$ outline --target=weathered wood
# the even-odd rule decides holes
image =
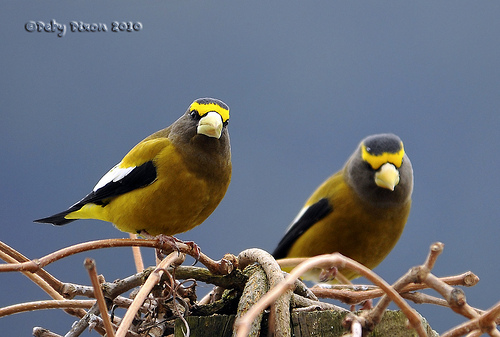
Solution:
[[[186,321],[187,321],[191,331],[190,337],[218,336],[216,337],[231,337],[233,331],[233,327],[235,319],[235,315],[214,315],[210,316],[192,316],[186,317]],[[185,337],[186,329],[182,320],[178,319],[175,322],[174,337]]]
[[[306,312],[292,315],[292,322],[293,336],[325,336],[334,337],[341,336],[347,332],[342,326],[342,322],[346,314],[333,311],[317,311],[315,312]],[[374,331],[367,336],[374,337],[410,337],[417,336],[416,332],[407,328],[407,318],[401,311],[386,311],[381,321],[376,327]],[[437,333],[433,332],[429,325],[425,321],[424,326],[429,337],[437,336]]]
[[[247,313],[249,309],[263,297],[269,289],[266,275],[263,269],[260,265],[252,265],[245,268],[246,273],[250,275],[246,284],[242,295],[240,299],[236,316],[236,319],[238,319]],[[253,323],[249,333],[247,337],[258,337],[263,316],[262,312]],[[233,337],[235,337],[237,333],[233,332]]]
[[[335,311],[315,311],[311,312],[294,313],[291,317],[292,331],[292,336],[322,336],[328,334],[328,336],[340,336],[346,332],[346,331],[342,325],[342,321],[345,316],[343,313]]]
[[[292,313],[291,317],[292,331],[292,336],[298,337],[321,336],[336,337],[341,336],[347,332],[342,325],[342,321],[346,314],[333,311],[315,311],[313,312],[306,312]],[[204,317],[186,317],[191,330],[191,337],[217,336],[224,337],[230,337],[232,333],[235,316],[221,315],[215,315]],[[369,336],[372,337],[410,337],[417,336],[416,332],[407,328],[407,319],[403,313],[399,311],[386,311],[381,322]],[[184,337],[185,328],[181,320],[177,320],[175,326],[175,337]],[[426,329],[429,337],[438,337],[438,334],[424,321],[424,326]],[[267,329],[263,328],[261,336],[266,336]]]

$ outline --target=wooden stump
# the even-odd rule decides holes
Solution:
[[[339,337],[347,333],[341,324],[346,314],[333,311],[315,311],[311,312],[306,312],[292,313],[291,318],[292,332],[292,336],[299,337],[313,337],[318,336]],[[235,319],[235,315],[215,315],[206,317],[197,316],[195,317],[191,316],[186,318],[191,330],[191,337],[201,337],[210,336],[231,337],[233,333],[233,326]],[[407,319],[403,313],[399,311],[386,311],[381,322],[369,336],[374,337],[410,337],[417,336],[416,332],[407,328],[406,325]],[[185,327],[182,321],[178,319],[175,324],[175,337],[184,337]],[[426,329],[429,337],[436,337],[439,335],[424,321],[424,326]],[[267,314],[263,321],[263,327],[260,336],[264,337],[267,336]]]

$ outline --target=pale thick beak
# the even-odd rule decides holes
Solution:
[[[394,191],[396,185],[398,185],[400,178],[399,172],[393,164],[389,163],[385,163],[375,174],[375,183],[380,187],[388,189]]]
[[[222,131],[223,124],[221,116],[217,112],[211,111],[204,116],[200,119],[198,124],[197,131],[198,134],[202,134],[206,136],[216,138],[220,138]]]

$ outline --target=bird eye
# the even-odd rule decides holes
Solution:
[[[200,117],[197,110],[192,110],[190,113],[191,118],[196,119],[200,119]]]

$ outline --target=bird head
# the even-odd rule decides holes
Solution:
[[[217,99],[209,98],[201,98],[194,101],[190,106],[188,110],[188,113],[191,118],[197,121],[197,128],[196,130],[197,134],[219,139],[221,137],[223,129],[228,123],[229,119],[229,107],[223,102]]]
[[[352,186],[363,199],[380,201],[382,203],[386,203],[397,202],[408,199],[411,195],[413,184],[413,173],[411,164],[409,159],[405,152],[403,143],[399,137],[393,134],[377,134],[369,136],[362,140],[357,150],[353,155],[347,164],[348,176],[348,180]]]
[[[363,161],[369,164],[370,167],[375,171],[374,178],[375,184],[380,187],[394,191],[395,187],[399,184],[400,178],[399,168],[401,167],[405,153],[403,143],[396,135],[390,134],[383,134],[379,135],[374,135],[366,138],[361,145],[361,156]]]

